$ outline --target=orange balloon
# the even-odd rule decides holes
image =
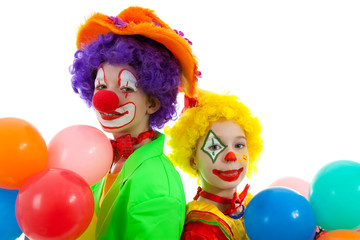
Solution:
[[[36,128],[25,120],[14,118],[0,118],[0,188],[11,189],[19,189],[29,177],[45,169],[47,157],[47,148],[46,143]]]
[[[360,240],[360,233],[355,231],[349,230],[332,230],[334,231],[330,231],[321,236],[318,240]]]

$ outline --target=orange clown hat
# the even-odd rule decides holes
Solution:
[[[179,32],[171,28],[159,18],[155,15],[153,10],[137,7],[129,7],[117,15],[117,17],[110,17],[100,13],[94,13],[87,19],[85,23],[80,26],[77,37],[77,48],[79,49],[89,44],[95,40],[99,34],[105,34],[111,32],[121,35],[141,35],[156,41],[164,45],[175,57],[179,61],[182,71],[181,82],[179,88],[180,91],[184,92],[187,96],[196,97],[197,78],[200,74],[197,69],[197,62],[195,57],[192,53],[190,45],[191,43],[188,39],[184,38],[182,32]]]

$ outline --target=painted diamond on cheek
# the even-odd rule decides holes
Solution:
[[[226,149],[227,145],[223,144],[221,141],[212,130],[209,130],[202,146],[201,149],[204,152],[210,157],[214,164],[220,154],[222,152]]]

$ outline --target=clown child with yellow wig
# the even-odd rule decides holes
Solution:
[[[249,185],[247,184],[241,193],[237,194],[237,188],[246,176],[251,177],[255,172],[258,159],[263,147],[263,142],[260,136],[261,128],[259,120],[251,114],[250,110],[233,95],[221,95],[213,93],[205,93],[201,91],[197,103],[191,100],[192,107],[187,109],[171,129],[166,129],[166,133],[170,136],[169,144],[172,149],[170,160],[177,166],[192,177],[197,177],[201,184],[193,201],[187,204],[185,226],[181,239],[248,239],[243,224],[243,216],[246,204],[251,197],[246,198]]]
[[[186,203],[183,186],[179,174],[163,152],[164,135],[153,130],[162,128],[166,122],[176,117],[176,100],[179,89],[190,97],[195,97],[198,73],[197,64],[190,47],[191,42],[183,36],[182,32],[174,30],[154,14],[152,10],[136,7],[129,7],[116,16],[107,16],[100,13],[93,14],[79,29],[77,39],[77,50],[71,70],[72,75],[72,87],[89,106],[93,106],[98,120],[103,130],[113,135],[112,145],[114,150],[114,160],[108,174],[99,182],[92,187],[95,203],[95,211],[93,220],[81,239],[180,239],[184,224]]]

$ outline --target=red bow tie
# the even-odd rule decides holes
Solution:
[[[117,152],[123,157],[126,159],[134,152],[133,147],[133,145],[136,145],[142,142],[142,140],[146,139],[147,138],[153,138],[155,133],[153,129],[150,129],[150,130],[139,134],[138,138],[133,137],[129,134],[120,137],[115,140],[110,140],[113,148],[114,156],[114,160]]]
[[[247,184],[244,189],[239,195],[235,192],[232,199],[222,197],[202,190],[201,187],[198,187],[198,190],[196,195],[193,200],[197,200],[199,196],[206,198],[215,202],[221,203],[224,204],[230,204],[230,205],[223,213],[226,215],[230,216],[235,212],[237,208],[241,206],[244,200],[247,195],[248,190],[250,186]]]

